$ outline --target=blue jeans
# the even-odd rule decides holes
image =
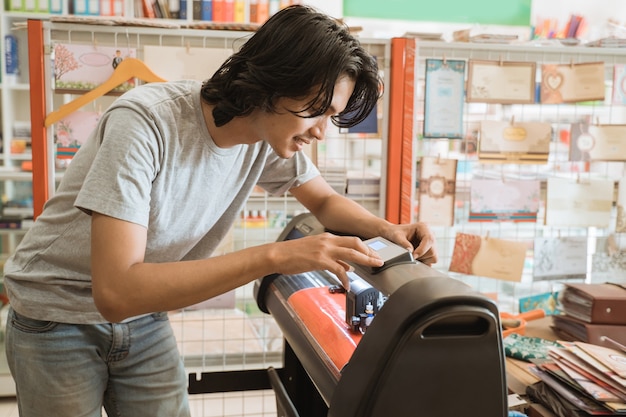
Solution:
[[[171,327],[166,313],[157,313],[125,323],[89,325],[81,325],[35,320],[19,315],[11,309],[8,319],[6,337],[6,349],[9,366],[17,387],[17,399],[20,417],[100,417],[103,405],[109,417],[190,417],[187,392],[187,378]]]

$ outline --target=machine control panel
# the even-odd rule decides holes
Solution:
[[[414,262],[412,254],[410,251],[388,240],[381,237],[376,237],[364,241],[367,245],[378,253],[381,257],[384,263],[381,267],[372,267],[372,273],[377,273],[392,265],[400,263],[407,263]]]

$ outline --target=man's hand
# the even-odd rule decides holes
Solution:
[[[383,236],[389,240],[401,246],[405,247],[412,252],[414,259],[418,260],[429,266],[438,262],[438,257],[435,245],[435,237],[431,230],[425,223],[418,222],[412,224],[392,225]]]
[[[277,264],[279,269],[277,273],[288,274],[294,274],[318,270],[326,270],[336,275],[341,282],[344,288],[349,289],[349,280],[347,272],[351,269],[347,262],[351,262],[367,266],[376,267],[382,266],[383,262],[378,253],[369,247],[359,238],[347,236],[337,236],[330,233],[322,233],[322,234],[276,243],[279,247],[278,251],[280,259]]]

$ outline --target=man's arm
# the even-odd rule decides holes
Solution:
[[[415,258],[429,265],[436,263],[437,259],[434,236],[426,224],[420,223],[401,225],[395,225],[373,214],[354,201],[337,193],[322,177],[319,176],[296,188],[291,189],[291,193],[328,229],[333,231],[352,234],[365,239],[380,236],[392,241],[412,251]]]
[[[91,264],[93,297],[99,311],[109,321],[116,322],[141,314],[179,309],[219,295],[259,278],[273,273],[294,274],[317,270],[327,270],[335,274],[345,286],[349,285],[346,261],[372,266],[382,266],[382,261],[377,254],[356,237],[338,236],[327,233],[281,242],[276,242],[252,247],[225,255],[200,260],[156,263],[148,263],[144,261],[147,239],[147,230],[142,226],[93,212],[91,235]]]

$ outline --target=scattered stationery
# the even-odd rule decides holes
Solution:
[[[546,64],[542,65],[542,72],[540,100],[542,104],[554,104],[598,100],[604,100],[605,94],[605,71],[603,62],[589,62],[591,63],[563,64]]]
[[[468,73],[467,102],[497,103],[510,104],[516,103],[521,104],[530,104],[535,102],[535,81],[536,63],[530,62],[490,61],[470,60]]]
[[[424,110],[424,138],[448,138],[459,139],[463,137],[463,114],[465,94],[464,88],[465,84],[465,60],[426,59]]]
[[[419,172],[418,205],[418,215],[419,221],[424,222],[431,225],[452,226],[454,222],[454,207],[456,191],[456,178],[457,160],[434,157],[424,157],[420,159]]]

